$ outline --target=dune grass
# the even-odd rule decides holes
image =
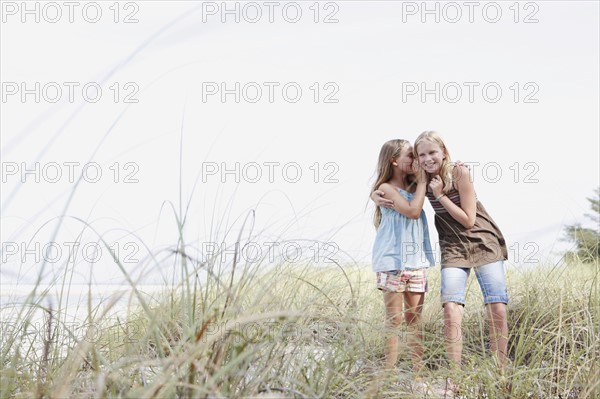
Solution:
[[[25,398],[62,397],[110,398],[176,397],[195,398],[237,397],[335,398],[366,397],[424,397],[410,392],[410,358],[405,350],[394,372],[381,372],[384,339],[382,333],[384,312],[381,293],[374,288],[374,276],[368,266],[352,264],[322,266],[307,262],[239,263],[224,267],[213,261],[198,264],[188,259],[184,281],[157,294],[131,293],[132,305],[117,318],[110,316],[111,304],[95,309],[90,302],[86,325],[73,326],[60,322],[60,309],[45,308],[34,296],[24,307],[45,313],[43,326],[31,323],[33,311],[22,311],[9,325],[3,319],[1,397]],[[427,378],[434,386],[451,374],[460,383],[465,397],[496,398],[597,398],[600,394],[599,265],[584,263],[559,266],[541,266],[526,269],[510,268],[508,272],[509,296],[509,367],[502,376],[488,350],[481,295],[474,276],[469,279],[469,293],[463,325],[464,365],[462,372],[448,370],[442,334],[442,312],[439,300],[439,268],[430,271],[430,291],[426,298],[423,322],[426,352]]]

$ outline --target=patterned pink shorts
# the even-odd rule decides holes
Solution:
[[[423,293],[428,291],[427,274],[427,270],[423,268],[424,269],[378,272],[376,273],[377,281],[377,287],[379,290],[391,292],[412,292]]]

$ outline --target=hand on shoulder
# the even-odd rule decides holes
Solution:
[[[470,176],[470,169],[459,161],[454,166],[452,170],[452,178],[458,183],[460,183],[462,179],[463,180],[471,181]]]
[[[386,208],[393,208],[394,204],[393,200],[392,200],[385,198],[384,199],[385,193],[381,188],[384,184],[388,183],[384,183],[378,187],[378,189],[373,192],[370,197],[375,202],[376,206],[382,206]]]
[[[378,190],[382,192],[385,197],[389,198],[396,192],[397,192],[396,188],[391,184],[386,182],[387,183],[382,183],[378,188]]]

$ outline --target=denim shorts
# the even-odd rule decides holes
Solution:
[[[506,286],[503,261],[496,262],[487,264],[473,268],[480,286],[484,299],[484,304],[497,303],[508,303],[508,296]],[[449,302],[455,302],[464,305],[467,279],[472,268],[447,267],[442,269],[441,274],[441,298],[442,304]]]

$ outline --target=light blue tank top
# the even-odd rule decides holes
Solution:
[[[382,213],[381,222],[378,228],[372,252],[372,267],[375,272],[425,268],[434,266],[434,259],[429,237],[428,226],[425,213],[422,209],[419,219],[411,219],[392,209],[380,207]],[[413,200],[414,194],[402,189],[397,189],[407,201]]]

